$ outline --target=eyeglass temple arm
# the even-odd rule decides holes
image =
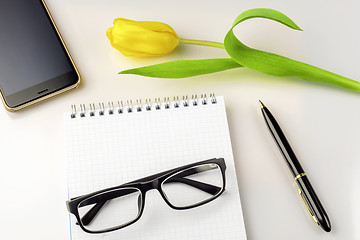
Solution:
[[[90,209],[81,219],[82,224],[85,226],[87,226],[93,219],[100,210],[104,205],[107,201],[101,201],[97,203],[96,202],[95,206]],[[78,224],[78,222],[75,223]]]
[[[217,168],[217,165],[203,165],[195,168],[192,168],[184,171],[177,174],[173,177],[167,180],[167,182],[181,182],[194,187],[213,195],[217,193],[221,190],[221,188],[210,184],[205,183],[190,179],[186,178],[185,177],[199,173]]]
[[[221,189],[221,188],[210,184],[204,183],[194,180],[186,178],[172,178],[167,181],[168,183],[173,182],[180,182],[191,186],[199,189],[212,195],[214,195],[220,191]]]
[[[90,199],[90,200],[82,202],[81,205],[81,206],[85,206],[96,203],[81,219],[82,224],[85,226],[89,224],[100,210],[105,204],[108,201],[115,198],[133,193],[137,191],[138,190],[128,189],[127,190],[122,192],[122,194],[119,194],[115,192],[110,192],[101,198]]]

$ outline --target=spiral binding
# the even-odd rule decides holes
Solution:
[[[79,104],[80,110],[77,110],[76,105],[71,105],[71,118],[75,118],[78,116],[81,118],[88,116],[92,117],[96,115],[102,116],[105,115],[122,114],[126,112],[129,113],[135,112],[150,111],[155,111],[163,109],[178,108],[182,107],[197,106],[200,104],[205,105],[210,104],[216,104],[217,100],[215,95],[213,92],[208,98],[205,94],[201,94],[200,98],[196,95],[192,95],[191,99],[187,96],[183,96],[180,100],[178,96],[173,98],[171,101],[169,97],[165,97],[162,101],[160,98],[155,98],[153,103],[150,99],[145,99],[144,105],[139,98],[134,104],[132,100],[127,100],[125,105],[122,100],[114,104],[114,102],[108,102],[108,104],[103,103],[99,103],[97,109],[95,103],[90,103],[88,110],[84,104]]]

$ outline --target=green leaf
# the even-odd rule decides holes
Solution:
[[[237,39],[233,32],[233,28],[237,26],[240,23],[251,18],[266,18],[276,21],[296,30],[301,30],[292,20],[282,13],[272,9],[259,8],[257,9],[252,9],[244,12],[239,15],[225,37],[224,42],[225,49],[232,58],[241,65],[260,72],[270,75],[282,77],[296,77],[305,80],[328,84],[349,89],[351,90],[360,91],[360,83],[353,80],[313,66],[308,64],[297,61],[275,54],[251,48],[245,45]]]
[[[236,68],[242,67],[241,65],[230,58],[219,58],[217,59],[212,59],[190,60],[182,60],[172,61],[164,63],[152,65],[144,67],[125,70],[118,73],[120,74],[133,74],[150,77],[165,78],[183,78],[212,73],[226,70]]]

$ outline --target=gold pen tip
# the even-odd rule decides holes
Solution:
[[[261,102],[263,101],[259,100],[260,107],[263,108],[266,106]]]

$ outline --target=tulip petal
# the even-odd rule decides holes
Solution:
[[[226,70],[236,68],[242,67],[242,66],[230,58],[219,58],[217,59],[211,59],[189,60],[182,60],[172,61],[164,63],[152,65],[144,67],[125,70],[118,73],[120,74],[133,74],[150,77],[165,78],[183,78],[212,73]]]
[[[344,77],[316,67],[275,54],[251,48],[245,45],[237,39],[233,32],[233,28],[245,20],[252,18],[267,18],[281,23],[296,30],[301,30],[294,22],[285,15],[273,9],[268,9],[260,8],[258,9],[252,9],[244,12],[237,17],[232,27],[228,32],[224,40],[225,49],[232,58],[234,60],[245,67],[270,75],[282,77],[293,76],[305,80],[328,84],[349,89],[351,90],[360,91],[360,83],[351,79]]]
[[[165,32],[173,34],[173,36],[177,37],[178,39],[178,36],[173,28],[167,24],[161,22],[149,21],[136,21],[123,18],[118,18],[113,21],[114,26],[115,25],[120,24],[127,25],[138,26],[142,28],[157,32]]]

